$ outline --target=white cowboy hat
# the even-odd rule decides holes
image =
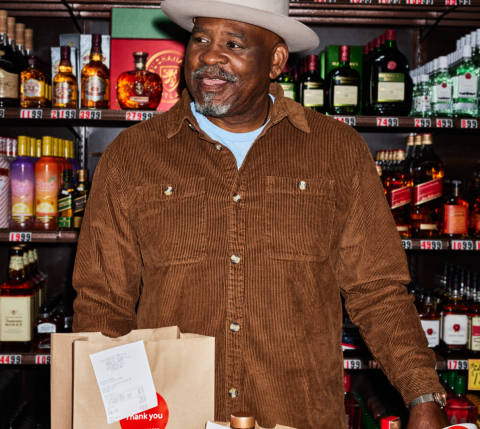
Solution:
[[[319,38],[313,30],[295,19],[288,17],[289,5],[288,0],[165,0],[162,4],[162,9],[169,18],[181,27],[190,32],[194,24],[194,18],[199,17],[219,18],[233,20],[250,24],[269,30],[282,38],[288,46],[290,52],[296,52],[314,49],[319,46]]]

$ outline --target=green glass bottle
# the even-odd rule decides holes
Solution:
[[[438,69],[433,78],[431,98],[433,116],[445,116],[449,117],[452,116],[452,89],[450,79],[447,68],[448,68],[447,57],[445,56],[438,57]]]
[[[472,51],[470,45],[464,45],[462,49],[462,58],[456,70],[453,80],[453,114],[458,117],[462,116],[473,117],[478,116],[478,107],[477,103],[478,87],[478,79],[477,70],[472,61]]]
[[[425,73],[419,76],[419,82],[417,85],[417,90],[415,104],[416,116],[423,117],[427,117],[431,116],[432,111],[431,110],[430,93],[429,82],[429,75]]]
[[[290,98],[295,101],[297,101],[297,90],[295,81],[291,73],[290,66],[286,64],[281,74],[277,79],[277,83],[279,83],[283,90],[284,96]]]

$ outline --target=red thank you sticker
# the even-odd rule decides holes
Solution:
[[[136,414],[119,421],[122,429],[164,429],[167,425],[169,416],[169,412],[167,404],[163,397],[157,394],[158,405],[148,410]]]

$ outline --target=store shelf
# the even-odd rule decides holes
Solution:
[[[76,243],[78,238],[78,231],[20,231],[0,230],[0,242],[25,242],[48,243],[54,242],[57,243]]]
[[[444,356],[437,354],[436,357],[437,360],[436,365],[436,369],[439,371],[451,370],[466,371],[469,367],[469,359],[478,359],[478,357],[470,356],[466,355],[462,356]],[[344,357],[344,369],[348,370],[380,369],[378,362],[368,357]]]
[[[439,251],[439,250],[462,251],[480,251],[480,240],[468,238],[470,239],[422,239],[413,238],[411,239],[402,239],[402,245],[405,250]]]
[[[34,352],[20,353],[13,352],[11,353],[0,353],[0,366],[5,365],[50,365],[50,355],[47,353],[32,353]]]

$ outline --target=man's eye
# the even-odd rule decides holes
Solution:
[[[227,42],[227,47],[233,49],[240,49],[243,47],[238,44],[232,41],[228,41],[230,42]]]
[[[200,36],[196,36],[195,38],[194,36],[194,41],[197,43],[206,43],[208,42],[206,38]]]

